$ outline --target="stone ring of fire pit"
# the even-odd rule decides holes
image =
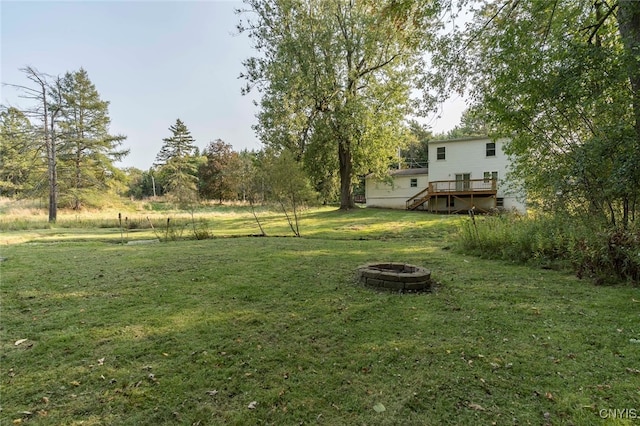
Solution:
[[[401,263],[371,263],[358,267],[357,274],[359,281],[366,286],[386,290],[406,292],[427,291],[431,291],[431,272],[423,267]]]

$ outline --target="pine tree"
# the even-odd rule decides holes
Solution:
[[[197,177],[199,158],[199,153],[195,144],[195,140],[191,135],[186,125],[178,118],[175,124],[169,127],[172,134],[171,137],[163,139],[164,143],[156,158],[154,165],[159,168],[168,192],[181,203],[191,203],[197,199]]]
[[[194,156],[197,152],[197,148],[195,145],[195,141],[187,127],[180,119],[177,119],[175,124],[169,127],[172,134],[171,137],[162,139],[164,143],[156,158],[155,165],[160,166],[166,165],[171,159],[177,158],[184,158]]]
[[[26,115],[14,107],[10,107],[0,113],[0,195],[4,196],[15,197],[28,190],[30,177],[46,170],[46,163],[38,161],[37,148],[34,129]]]
[[[61,197],[67,200],[74,209],[79,209],[83,203],[102,194],[123,173],[113,164],[128,154],[128,150],[118,149],[127,136],[109,134],[110,119],[108,113],[109,102],[101,100],[98,92],[83,68],[78,71],[66,74],[59,89],[61,103],[60,107],[63,117],[58,124],[59,152],[59,183]]]

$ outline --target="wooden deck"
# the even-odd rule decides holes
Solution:
[[[406,206],[407,210],[415,210],[425,206],[427,202],[426,210],[434,212],[438,212],[455,213],[472,208],[476,208],[479,212],[484,212],[491,208],[496,208],[497,181],[493,179],[472,179],[468,180],[438,181],[430,182],[428,187],[417,193],[406,201]],[[475,201],[482,200],[483,207],[476,206]],[[445,208],[441,206],[439,200],[444,200]],[[455,200],[459,200],[456,206]],[[485,207],[490,204],[489,208]]]

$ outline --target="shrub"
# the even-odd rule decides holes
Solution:
[[[482,216],[462,222],[458,236],[457,248],[464,252],[484,257],[556,268],[573,268],[578,276],[593,278],[598,282],[619,281],[640,282],[640,230],[607,229],[605,225],[594,222],[586,223],[576,217],[555,215],[522,216],[515,214],[501,214],[493,216]]]
[[[613,229],[598,234],[598,238],[590,240],[582,238],[577,244],[577,249],[574,254],[574,262],[579,278],[584,276],[594,278],[597,283],[605,283],[620,279],[636,284],[640,283],[640,229],[633,230]]]

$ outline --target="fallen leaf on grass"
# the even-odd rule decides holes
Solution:
[[[102,366],[104,363],[105,359],[104,357],[98,360],[98,365]]]
[[[378,403],[374,405],[373,408],[377,413],[381,413],[385,411],[386,411],[386,407],[381,403]]]
[[[16,346],[18,346],[23,343],[27,341],[29,339],[21,339],[17,340],[14,344]]]
[[[218,391],[216,390],[210,390],[212,391],[207,391],[206,393],[211,396],[214,396],[218,394]]]
[[[545,396],[548,400],[553,401],[554,399],[554,397],[552,393],[551,392],[547,392],[546,391]]]
[[[258,401],[252,401],[248,406],[249,409],[255,409],[258,403],[256,402]]]
[[[626,371],[630,373],[639,374],[640,374],[640,370],[638,369],[627,368]]]
[[[479,411],[485,411],[485,408],[478,404],[472,403],[468,405],[468,407],[474,410]]]

